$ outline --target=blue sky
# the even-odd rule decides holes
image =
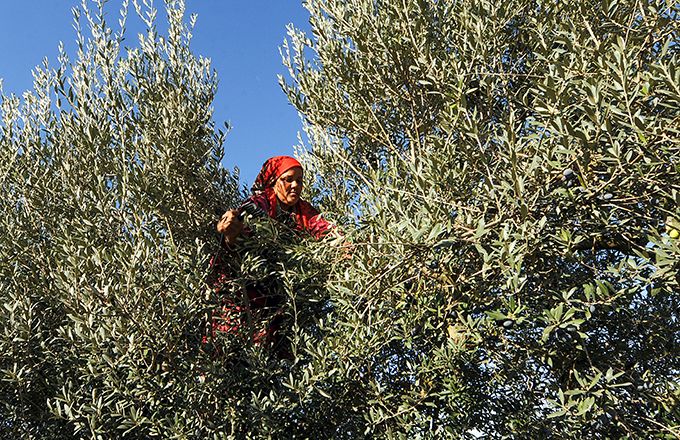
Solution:
[[[273,155],[286,154],[292,155],[301,126],[296,110],[289,104],[278,84],[277,75],[285,73],[278,50],[286,36],[286,24],[293,23],[297,28],[308,29],[308,14],[299,0],[187,0],[187,13],[198,13],[198,18],[192,44],[194,53],[211,58],[220,80],[218,93],[214,103],[214,118],[219,127],[226,120],[233,126],[225,142],[226,151],[224,164],[227,168],[240,167],[242,183],[251,184],[265,159]],[[0,0],[0,75],[5,93],[21,93],[32,86],[31,70],[46,56],[52,65],[56,65],[58,42],[63,41],[68,53],[75,45],[75,32],[72,27],[71,7],[81,4],[79,0]],[[121,0],[110,0],[111,15],[108,20],[112,25],[117,24],[117,12]],[[157,0],[153,3],[161,10],[163,1]],[[137,39],[128,38],[132,45]]]

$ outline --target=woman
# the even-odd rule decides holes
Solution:
[[[294,224],[297,229],[308,233],[316,238],[320,238],[328,232],[330,226],[328,222],[320,216],[318,211],[300,197],[303,187],[303,170],[301,165],[295,158],[287,156],[277,156],[269,159],[265,162],[252,187],[252,195],[241,208],[228,211],[223,215],[217,225],[217,230],[222,236],[225,244],[232,245],[243,230],[243,223],[240,218],[244,207],[250,202],[273,218],[285,222],[292,218]]]
[[[303,170],[301,165],[295,158],[287,156],[275,156],[265,162],[252,187],[252,195],[240,208],[227,211],[218,222],[217,230],[221,235],[225,249],[233,251],[238,236],[245,232],[242,217],[244,211],[252,211],[252,207],[270,217],[293,227],[302,233],[306,233],[317,239],[327,234],[331,225],[308,203],[300,198],[303,187]],[[270,321],[261,329],[251,329],[250,339],[255,344],[267,343],[278,346],[281,341],[277,334],[282,320],[282,312],[280,306],[283,298],[271,292],[261,284],[246,285],[245,293],[248,300],[235,300],[235,298],[222,298],[222,309],[220,315],[212,317],[210,333],[214,336],[215,332],[232,333],[241,333],[244,324],[256,315],[256,321]],[[219,294],[224,285],[230,281],[229,269],[216,256],[211,263],[216,277],[212,283]],[[286,352],[279,346],[279,354]]]

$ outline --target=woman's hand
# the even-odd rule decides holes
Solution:
[[[243,229],[243,222],[239,218],[240,212],[235,208],[224,213],[217,224],[217,232],[223,235],[226,244],[233,244],[236,238],[241,232]]]

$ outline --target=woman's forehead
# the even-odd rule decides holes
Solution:
[[[304,170],[300,167],[294,167],[289,169],[283,173],[278,177],[283,178],[298,176],[302,176]]]

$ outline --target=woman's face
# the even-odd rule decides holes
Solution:
[[[274,191],[280,203],[286,208],[292,207],[294,205],[299,201],[303,186],[303,170],[299,167],[293,167],[282,174],[275,183],[274,187]]]

